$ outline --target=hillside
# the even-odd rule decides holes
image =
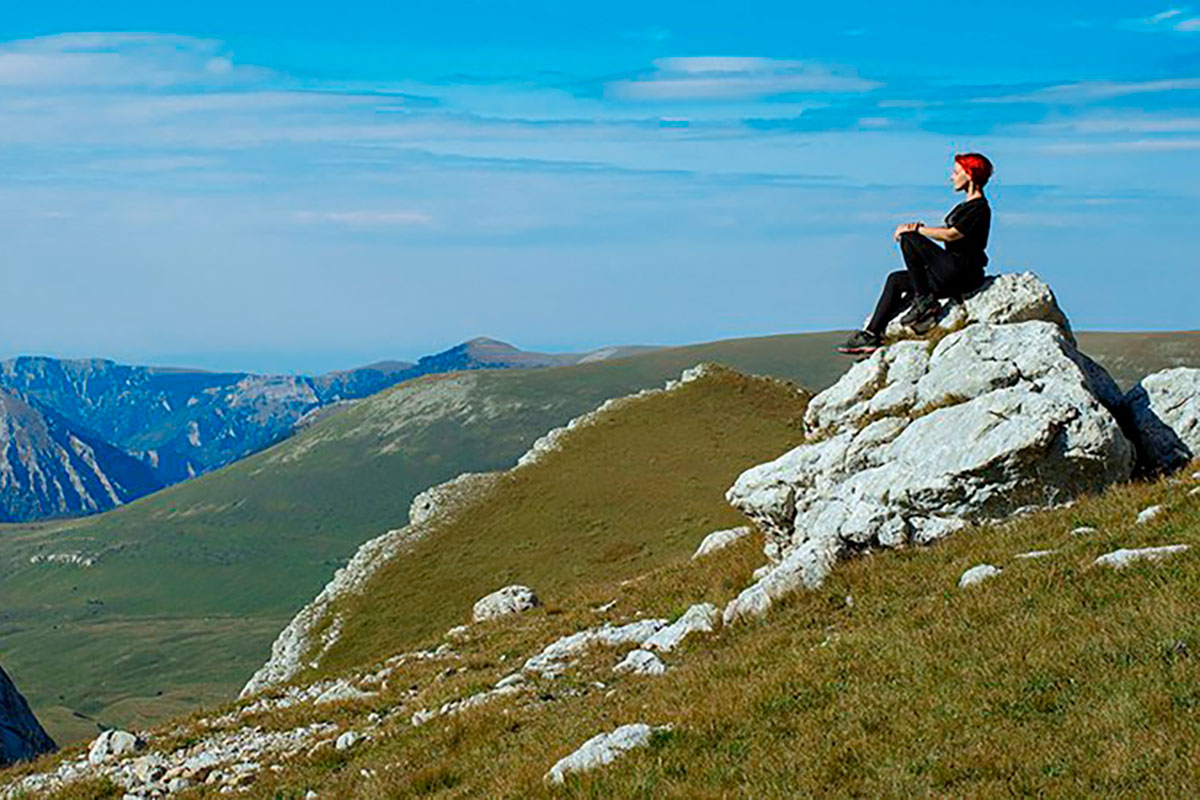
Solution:
[[[719,361],[746,372],[785,377],[817,389],[830,385],[851,362],[831,350],[844,335],[830,332],[744,339],[653,351],[632,357],[526,372],[479,372],[409,381],[335,413],[265,452],[111,512],[87,519],[41,525],[0,526],[0,634],[5,638],[4,664],[52,735],[61,742],[93,736],[98,725],[142,725],[231,697],[265,658],[274,636],[364,540],[406,524],[409,504],[418,492],[463,472],[508,468],[538,436],[608,399],[659,385],[700,361]],[[1136,355],[1150,372],[1180,359],[1200,365],[1200,337],[1192,333],[1157,336],[1105,334],[1104,351],[1090,351],[1103,363]],[[91,568],[28,562],[36,555],[105,553]],[[1130,366],[1122,382],[1142,373]]]
[[[1200,595],[1200,463],[1171,479],[1119,486],[1066,507],[970,528],[932,546],[858,557],[842,565],[821,589],[792,595],[761,621],[694,636],[661,657],[668,672],[653,677],[612,672],[625,648],[597,645],[573,659],[559,679],[528,674],[511,692],[491,689],[559,637],[599,625],[676,618],[692,604],[732,600],[764,559],[758,534],[699,560],[689,557],[706,532],[735,522],[721,496],[739,462],[754,461],[755,438],[770,457],[799,438],[795,423],[805,399],[773,383],[719,371],[674,390],[633,401],[573,430],[529,466],[519,468],[377,572],[360,596],[348,602],[340,639],[317,667],[288,686],[154,730],[147,746],[165,760],[196,742],[243,741],[250,726],[258,728],[252,758],[265,766],[243,780],[225,766],[185,772],[214,782],[192,791],[202,796],[237,782],[253,797],[409,797],[820,796],[831,789],[868,796],[1039,794],[1191,796],[1195,793],[1200,721],[1195,712],[1200,632],[1190,613]],[[669,727],[614,763],[552,788],[543,779],[554,763],[600,732],[637,722]],[[534,586],[543,606],[443,637],[446,627],[469,622],[473,599],[510,581]],[[1115,548],[1189,544],[1193,552],[1116,570],[1091,563]],[[980,562],[1001,565],[1005,572],[981,587],[958,589],[959,575]],[[121,796],[105,779],[72,788],[70,796]],[[78,757],[71,750],[8,774],[17,778]],[[1145,525],[1135,518],[1151,504],[1165,510]],[[313,701],[340,683],[342,687],[339,700]],[[476,706],[445,706],[473,696]]]

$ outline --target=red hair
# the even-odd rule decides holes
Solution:
[[[955,155],[954,159],[963,169],[978,187],[984,186],[990,178],[993,172],[993,165],[987,157],[979,153],[965,153]]]

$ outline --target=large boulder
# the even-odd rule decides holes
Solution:
[[[841,555],[870,548],[929,543],[975,521],[1002,519],[1022,510],[1058,505],[1131,476],[1135,453],[1111,411],[1119,405],[1119,392],[1104,370],[1078,352],[1063,323],[1036,320],[1009,324],[975,323],[937,342],[904,341],[877,352],[848,371],[839,382],[812,400],[804,417],[807,442],[772,461],[746,470],[726,493],[728,501],[756,522],[767,537],[766,551],[774,567],[725,609],[725,622],[762,613],[779,597],[800,587],[818,586]]]
[[[56,749],[56,745],[42,727],[32,712],[27,702],[4,671],[0,668],[0,769],[19,761],[32,759]]]
[[[1178,367],[1161,371],[1146,377],[1125,395],[1124,404],[1131,431],[1138,449],[1139,465],[1146,473],[1157,473],[1173,470],[1183,466],[1200,454],[1200,368]]]
[[[1075,343],[1068,319],[1059,306],[1052,290],[1032,272],[1008,273],[987,277],[981,287],[961,298],[944,299],[935,326],[947,332],[977,323],[1008,324],[1034,320],[1046,321],[1057,325],[1071,344]],[[896,318],[889,325],[885,334],[891,338],[902,338],[912,334]]]
[[[540,603],[535,591],[524,585],[509,585],[482,598],[476,602],[473,608],[472,622],[480,622],[499,617],[523,612],[537,607]]]

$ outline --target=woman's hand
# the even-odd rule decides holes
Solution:
[[[914,231],[925,223],[919,221],[912,223],[902,224],[897,227],[894,232],[893,237],[894,240],[898,240],[901,234],[906,232]]]

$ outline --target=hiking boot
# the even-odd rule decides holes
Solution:
[[[881,337],[869,331],[860,330],[851,335],[849,339],[842,345],[837,348],[839,352],[851,354],[870,353],[880,348],[882,345]]]
[[[906,327],[913,328],[936,318],[941,309],[940,302],[931,295],[919,295],[915,299],[910,309],[900,318],[900,323]]]

